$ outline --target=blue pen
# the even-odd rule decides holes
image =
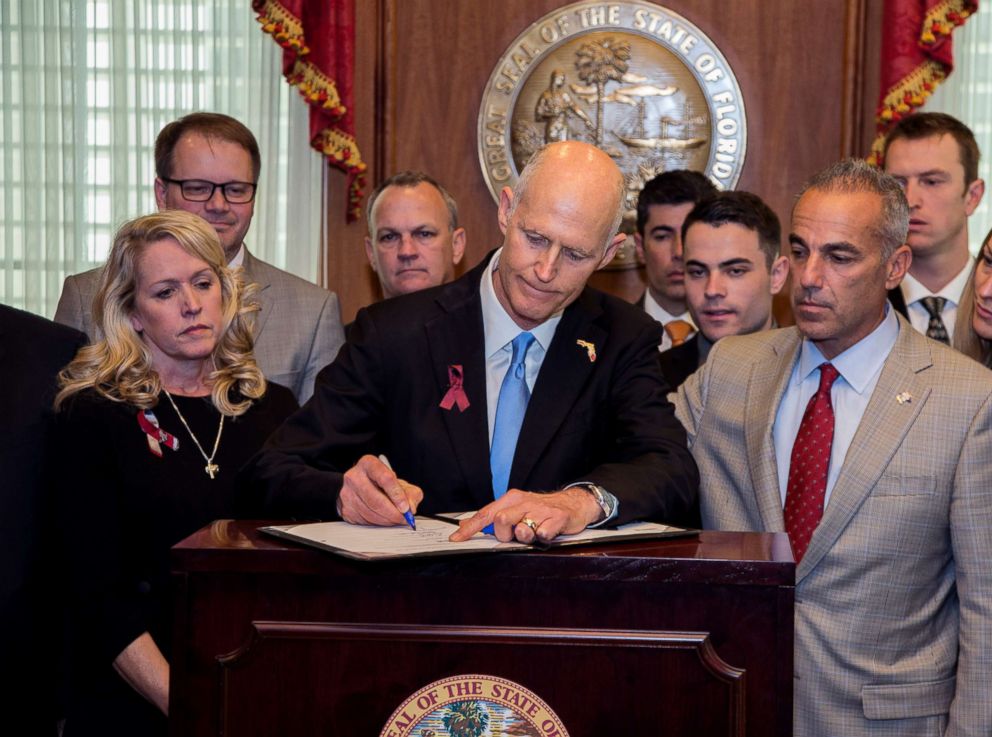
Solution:
[[[404,518],[410,527],[415,531],[416,529],[415,517],[409,509],[403,513]],[[378,458],[388,469],[393,470],[388,458],[383,454],[379,454]]]

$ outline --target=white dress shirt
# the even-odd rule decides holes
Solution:
[[[489,435],[491,447],[497,405],[501,386],[512,359],[512,340],[523,331],[513,320],[499,301],[495,293],[492,276],[498,264],[502,248],[494,254],[487,271],[480,282],[480,290],[485,342],[486,370],[486,391]],[[527,352],[525,362],[525,378],[528,390],[532,392],[545,357],[561,318],[560,312],[528,332],[535,336],[535,340]]]
[[[244,261],[245,249],[243,241],[233,259],[228,262],[228,267],[232,269],[242,266]]]
[[[496,296],[492,275],[497,268],[502,247],[494,255],[480,282],[480,296],[483,320],[486,367],[486,391],[489,439],[491,449],[497,407],[501,386],[512,359],[512,340],[523,331],[512,319]],[[535,338],[527,352],[525,360],[525,379],[529,392],[533,391],[539,373],[562,316],[560,311],[529,331]],[[614,509],[611,516],[589,526],[593,528],[603,525],[615,518],[619,511],[619,501],[607,490],[602,491],[612,500]],[[577,481],[564,488],[582,485],[589,482]]]
[[[885,362],[896,341],[899,330],[899,323],[894,311],[886,303],[886,316],[876,329],[860,341],[829,361],[841,374],[831,388],[831,401],[835,417],[835,424],[824,504],[826,506],[854,436],[860,424]],[[784,508],[793,445],[809,401],[818,389],[820,376],[819,366],[827,361],[812,341],[805,338],[777,411],[773,433],[781,498]]]
[[[919,332],[926,334],[929,325],[930,315],[920,300],[929,296],[944,297],[946,301],[941,313],[941,318],[945,326],[949,339],[952,340],[958,304],[971,272],[972,264],[970,259],[964,269],[942,289],[935,293],[928,289],[908,272],[899,286],[907,306],[908,316],[913,327]]]

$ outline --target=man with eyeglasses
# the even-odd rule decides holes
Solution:
[[[217,233],[231,267],[243,267],[246,281],[258,283],[261,309],[256,315],[255,358],[268,379],[289,387],[301,404],[311,396],[317,372],[334,359],[344,339],[337,295],[257,259],[245,248],[244,239],[251,223],[261,161],[257,143],[252,133],[240,122],[223,114],[201,112],[190,114],[165,126],[157,137],[155,147],[155,197],[159,209],[183,209],[204,218]],[[99,268],[66,278],[54,320],[81,330],[94,339],[101,337],[92,322],[91,307],[101,272]]]

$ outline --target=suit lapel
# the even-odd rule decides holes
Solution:
[[[260,272],[258,260],[244,246],[244,257],[242,265],[245,283],[257,283],[259,287],[257,294],[260,309],[255,314],[255,327],[254,336],[256,341],[264,328],[274,308],[271,300],[267,299],[266,291],[271,287],[268,279],[264,279]]]
[[[904,320],[900,319],[899,336],[886,362],[852,442],[820,523],[812,536],[807,552],[797,569],[797,582],[809,572],[827,553],[875,486],[928,399],[931,389],[919,374],[933,364],[928,343]],[[912,397],[910,402],[896,400],[905,393]]]
[[[470,405],[464,412],[454,405],[449,411],[439,407],[458,465],[478,508],[492,501],[492,481],[489,463],[489,442],[482,310],[479,295],[480,271],[474,279],[468,275],[440,295],[437,300],[443,311],[441,315],[428,322],[425,327],[431,362],[440,402],[449,389],[449,366],[462,365],[464,389]],[[483,262],[483,268],[490,262],[487,257]]]
[[[520,485],[527,479],[574,406],[595,366],[587,350],[576,342],[580,340],[590,343],[602,352],[608,339],[606,331],[593,321],[602,311],[589,290],[584,290],[577,300],[565,310],[545,357],[530,399],[518,441],[510,477],[511,488]]]
[[[801,342],[796,330],[792,328],[779,332],[782,339],[769,344],[771,354],[766,362],[757,360],[752,363],[752,372],[748,382],[744,411],[744,427],[751,482],[762,521],[762,529],[769,531],[784,531],[784,520],[774,441],[772,433],[779,405],[788,384]]]

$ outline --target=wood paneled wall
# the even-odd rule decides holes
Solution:
[[[566,3],[559,0],[357,0],[356,85],[355,113],[358,143],[368,164],[368,187],[401,168],[425,169],[445,185],[458,200],[462,223],[469,233],[464,267],[473,265],[499,241],[495,204],[486,186],[477,156],[476,123],[480,99],[491,71],[514,38],[532,22]],[[744,95],[748,121],[748,150],[738,187],[759,193],[777,211],[786,228],[792,199],[806,177],[844,155],[864,155],[870,146],[877,93],[882,0],[666,0],[662,4],[699,26],[723,52],[734,70]],[[340,295],[345,320],[351,320],[358,308],[378,299],[378,286],[364,256],[365,223],[344,224],[344,178],[332,171],[329,198],[329,243],[325,261],[328,287]],[[597,273],[593,284],[631,299],[643,290],[641,270]]]

